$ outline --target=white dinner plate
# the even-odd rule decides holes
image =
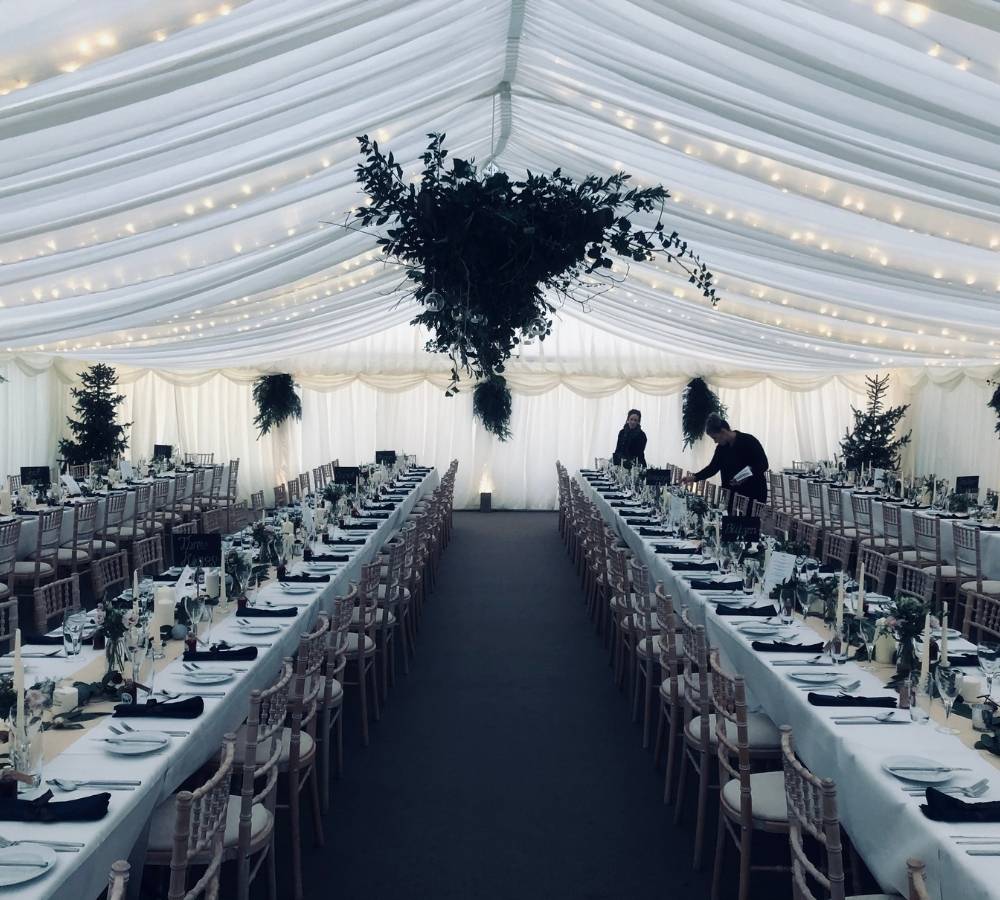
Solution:
[[[930,784],[937,784],[950,780],[953,776],[952,772],[932,771],[942,767],[942,763],[931,758],[905,755],[887,757],[882,763],[882,768],[890,774],[901,780]],[[929,771],[899,771],[899,767],[914,769],[921,766],[929,766]]]
[[[948,638],[952,640],[962,638],[962,632],[953,628],[948,628]],[[932,637],[939,638],[941,637],[941,628],[933,628],[931,632]]]
[[[277,633],[282,629],[276,625],[260,625],[252,624],[250,625],[240,625],[238,630],[242,633],[248,635],[268,635]]]
[[[282,591],[289,594],[310,594],[314,592],[319,585],[315,584],[300,584],[291,583],[282,585],[281,586]]]
[[[21,884],[44,875],[56,865],[57,855],[54,849],[39,844],[25,843],[0,849],[0,882],[0,886],[5,887]],[[42,863],[40,865],[15,865],[19,861]]]
[[[325,573],[343,565],[343,563],[331,561],[323,561],[319,562],[308,562],[306,565],[309,571]]]
[[[184,671],[183,678],[190,683],[202,685],[212,685],[222,683],[231,680],[235,677],[233,673],[229,671]]]
[[[140,755],[157,752],[169,745],[170,741],[169,735],[155,731],[143,731],[124,734],[105,739],[105,743],[109,752],[118,755]]]
[[[782,626],[759,623],[745,623],[738,626],[739,631],[744,634],[755,637],[770,637],[778,635],[783,630]]]
[[[800,671],[789,672],[789,677],[794,680],[806,684],[812,684],[816,685],[829,684],[838,681],[841,677],[839,673],[833,672]]]

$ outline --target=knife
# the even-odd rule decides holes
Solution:
[[[972,771],[972,769],[965,767],[927,766],[893,766],[887,770],[891,772],[924,772],[935,773],[966,771]]]

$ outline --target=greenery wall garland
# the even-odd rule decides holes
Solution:
[[[259,429],[258,439],[272,430],[278,428],[289,418],[301,419],[302,413],[301,400],[296,392],[293,377],[289,374],[274,374],[258,377],[253,385],[253,398],[258,412],[253,424]]]
[[[691,447],[704,436],[706,421],[711,414],[717,414],[724,419],[727,414],[727,409],[702,377],[696,377],[689,382],[684,391],[682,402],[682,428],[684,439],[683,449]]]
[[[476,410],[487,429],[504,439],[509,436],[510,394],[503,376],[505,364],[518,346],[543,339],[551,332],[553,312],[569,301],[586,309],[597,296],[624,279],[613,272],[614,257],[639,262],[661,257],[687,278],[714,306],[716,300],[712,274],[677,232],[668,229],[662,218],[669,193],[664,187],[629,188],[630,175],[620,172],[607,177],[589,175],[577,182],[557,169],[548,175],[530,173],[520,182],[491,167],[479,173],[471,161],[453,158],[447,168],[443,134],[431,134],[419,177],[408,180],[391,152],[384,152],[366,135],[358,138],[363,158],[355,173],[369,200],[354,214],[363,227],[373,226],[386,258],[405,267],[407,291],[423,308],[411,323],[424,325],[434,334],[425,349],[451,357],[453,378],[447,394],[455,394],[462,372],[478,380]],[[657,218],[650,229],[636,227],[633,215],[656,212]]]

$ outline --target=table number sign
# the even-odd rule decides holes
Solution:
[[[392,465],[396,462],[397,454],[395,450],[379,450],[375,452],[375,463],[381,465]]]
[[[48,466],[20,466],[21,484],[26,487],[33,485],[39,487],[43,487],[47,488],[51,483],[51,473]]]
[[[171,535],[173,559],[188,567],[219,568],[221,557],[221,534],[196,534],[192,535]]]
[[[752,542],[758,541],[760,537],[760,518],[749,516],[723,516],[720,531],[720,543],[729,543]]]
[[[647,485],[654,486],[670,486],[672,478],[672,471],[669,469],[649,468],[645,470],[644,479]]]
[[[339,466],[334,468],[334,483],[346,485],[355,485],[360,475],[360,467],[354,466]]]
[[[958,476],[955,482],[955,494],[968,494],[978,496],[979,490],[979,476]]]

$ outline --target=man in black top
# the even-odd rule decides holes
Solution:
[[[766,475],[769,465],[764,449],[758,440],[751,435],[730,429],[728,422],[713,413],[706,422],[706,433],[717,445],[713,458],[705,468],[683,479],[682,483],[687,484],[709,478],[720,472],[722,485],[737,494],[745,495],[751,499],[767,502],[767,486]],[[748,467],[751,474],[738,482],[734,482],[734,477]]]

